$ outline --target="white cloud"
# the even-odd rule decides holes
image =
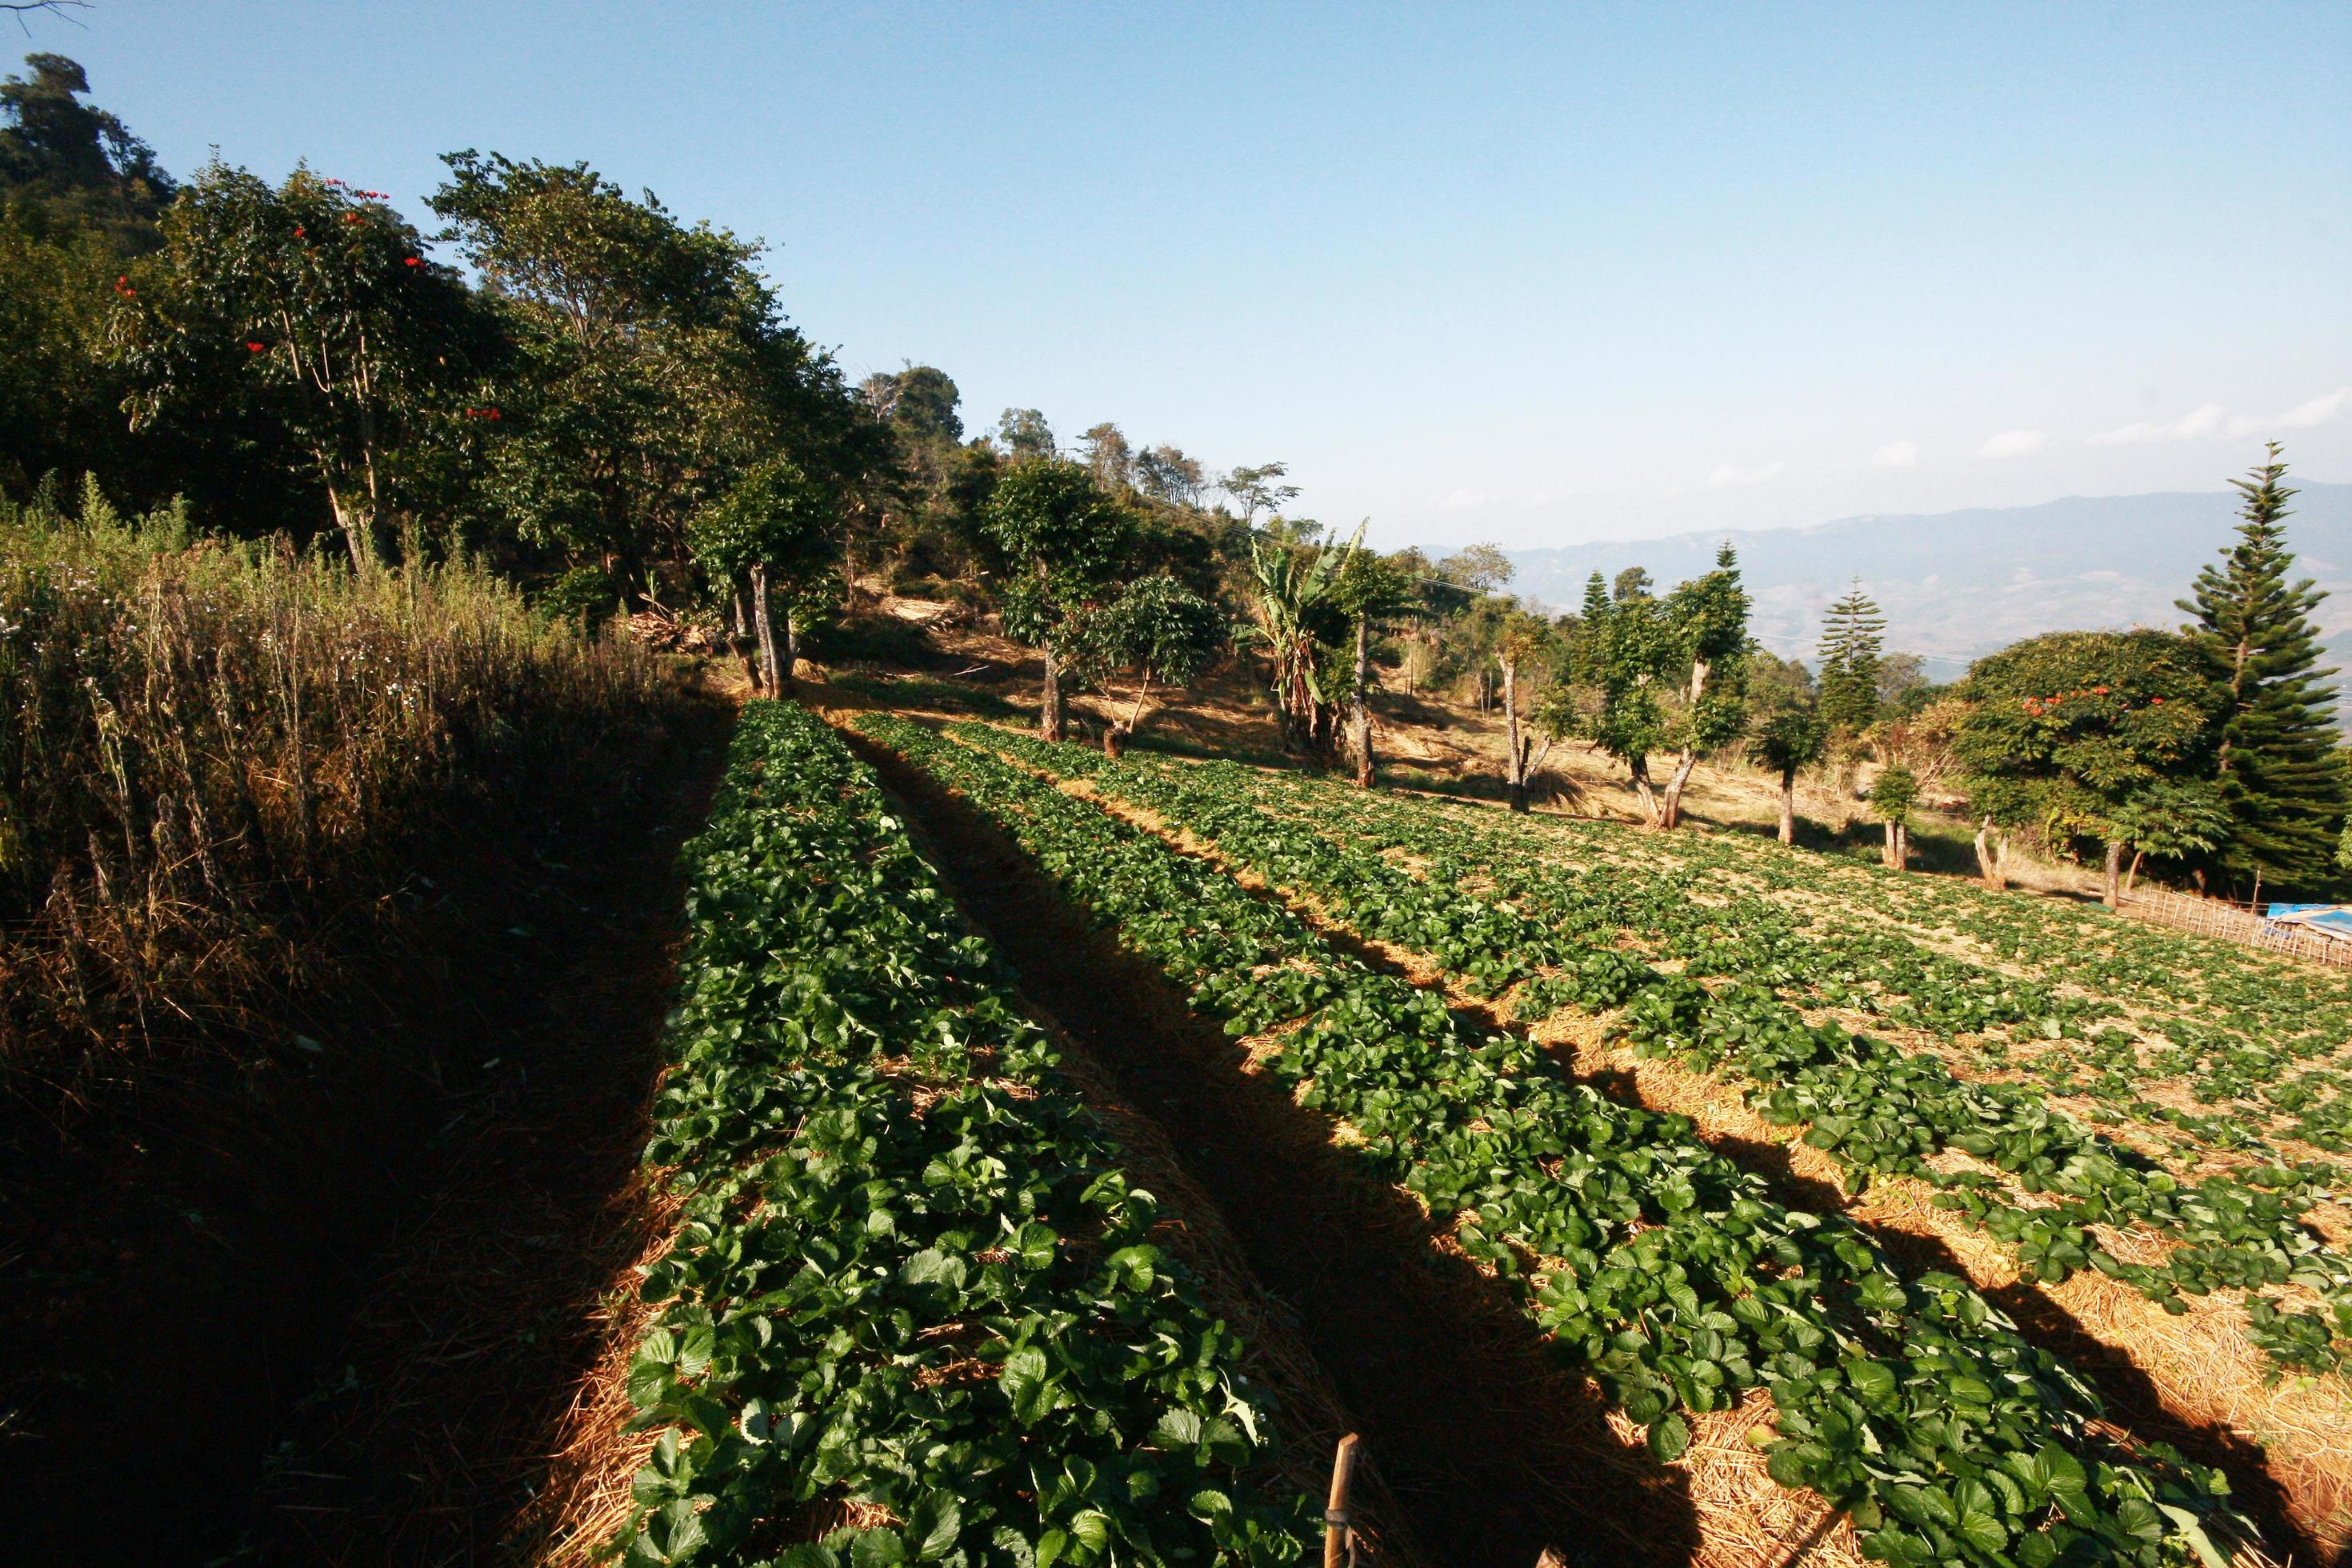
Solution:
[[[1475,509],[1489,505],[1496,498],[1488,491],[1466,489],[1457,489],[1444,498],[1439,504],[1439,510],[1447,511]]]
[[[1916,465],[1919,449],[1916,441],[1903,440],[1884,444],[1875,449],[1869,459],[1872,465],[1882,468],[1906,468]]]
[[[2090,445],[2126,446],[2169,440],[2195,440],[2226,436],[2238,437],[2288,429],[2310,428],[2331,423],[2352,408],[2352,387],[2345,387],[2310,399],[2285,411],[2267,417],[2230,414],[2219,404],[2206,404],[2174,421],[2138,421],[2086,437]]]
[[[2047,434],[2042,431],[2019,429],[1998,433],[1988,439],[1980,448],[1978,455],[1980,458],[2000,459],[2027,455],[2041,449],[2047,442]]]
[[[2343,387],[2330,393],[2312,398],[2276,416],[2271,423],[2283,428],[2310,428],[2333,422],[2352,406],[2352,387]]]
[[[2183,440],[2207,438],[2223,434],[2227,411],[2218,404],[2206,404],[2176,420],[2166,422],[2137,421],[2086,438],[2093,445],[2114,446],[2144,444],[2162,440]]]
[[[1743,469],[1729,464],[1719,465],[1706,480],[1711,489],[1760,485],[1778,476],[1787,467],[1784,462],[1776,461],[1751,468]]]

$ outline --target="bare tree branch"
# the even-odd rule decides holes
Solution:
[[[92,8],[92,0],[0,0],[0,11],[12,15],[26,36],[30,37],[30,29],[25,18],[30,14],[43,12],[72,21],[77,26],[86,26],[68,13],[74,11]]]

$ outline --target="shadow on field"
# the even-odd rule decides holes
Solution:
[[[1537,1332],[1504,1291],[1465,1260],[1434,1251],[1425,1217],[1402,1192],[1368,1180],[1331,1139],[1328,1121],[1295,1104],[1279,1083],[1244,1072],[1242,1048],[1187,1009],[1181,994],[1153,967],[1122,952],[1058,896],[1010,839],[896,754],[851,733],[845,736],[921,818],[950,888],[1019,973],[1022,986],[1111,1071],[1132,1106],[1157,1121],[1191,1173],[1213,1199],[1263,1285],[1297,1315],[1299,1333],[1360,1424],[1374,1460],[1415,1533],[1440,1560],[1469,1565],[1530,1566],[1548,1545],[1579,1563],[1688,1563],[1699,1547],[1696,1514],[1679,1473],[1657,1466],[1606,1426],[1598,1391],[1552,1367]]]

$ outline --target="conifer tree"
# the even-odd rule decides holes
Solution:
[[[1832,605],[1825,617],[1820,650],[1821,718],[1833,729],[1857,732],[1868,727],[1877,717],[1879,668],[1885,623],[1874,601],[1864,594],[1857,578],[1847,595]]]
[[[2267,460],[2233,483],[2243,496],[2237,542],[2200,574],[2191,596],[2177,605],[2194,618],[2183,629],[2228,697],[2219,716],[2218,774],[2231,826],[2218,856],[2222,868],[2241,878],[2270,880],[2305,889],[2330,879],[2331,865],[2352,793],[2337,747],[2327,668],[2319,668],[2322,648],[2309,614],[2326,595],[2309,578],[2290,581],[2294,558],[2286,547],[2284,523],[2291,496],[2279,445],[2272,443]]]

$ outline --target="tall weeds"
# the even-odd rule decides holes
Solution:
[[[0,1083],[75,1093],[167,1039],[237,1039],[266,998],[304,984],[354,928],[376,918],[419,845],[619,757],[641,752],[676,700],[657,663],[628,643],[590,639],[533,616],[509,588],[467,563],[416,563],[356,575],[346,566],[274,545],[193,540],[176,511],[125,519],[89,484],[74,516],[47,499],[0,510]]]

